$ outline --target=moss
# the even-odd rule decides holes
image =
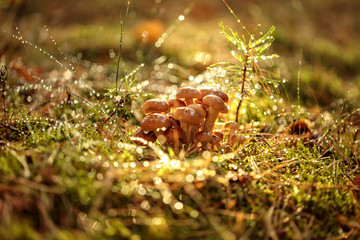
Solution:
[[[252,239],[311,239],[340,238],[346,235],[350,238],[359,238],[358,225],[360,212],[358,184],[355,180],[359,175],[358,121],[359,111],[353,103],[334,104],[318,111],[306,107],[312,93],[323,103],[331,102],[329,96],[348,97],[340,90],[344,83],[337,68],[328,69],[335,58],[350,71],[356,75],[354,56],[342,56],[340,50],[329,42],[317,41],[314,47],[319,58],[329,58],[326,65],[307,65],[302,68],[298,106],[293,106],[286,100],[297,99],[297,70],[293,70],[288,91],[282,93],[283,79],[276,75],[281,70],[270,61],[264,61],[260,68],[253,67],[245,79],[244,96],[239,115],[240,131],[247,139],[244,143],[229,150],[219,149],[211,152],[210,157],[202,152],[190,151],[179,159],[172,149],[155,142],[152,147],[135,145],[131,139],[132,133],[138,128],[140,118],[139,107],[141,102],[153,97],[166,98],[165,92],[156,92],[158,86],[169,87],[167,94],[173,92],[173,82],[189,83],[186,75],[199,69],[189,59],[194,57],[186,51],[180,54],[171,48],[171,56],[159,56],[161,49],[152,55],[150,50],[139,54],[148,60],[145,65],[137,67],[131,56],[120,64],[118,89],[114,88],[115,80],[104,81],[117,69],[114,63],[77,70],[79,75],[86,76],[83,86],[72,79],[63,81],[60,89],[54,90],[60,83],[56,80],[67,72],[46,74],[41,84],[25,82],[13,71],[8,79],[9,89],[6,102],[7,116],[0,110],[0,172],[2,176],[0,183],[0,239],[9,239],[234,239],[240,237]],[[244,68],[241,62],[226,65],[231,71],[219,74],[208,71],[198,78],[206,76],[209,84],[222,84],[230,96],[230,111],[218,123],[235,119],[242,82],[238,77]],[[118,26],[104,27],[104,35],[97,35],[98,28],[74,26],[71,31],[75,41],[93,36],[94,50],[111,47],[113,41],[110,37]],[[223,32],[250,45],[262,36],[247,32],[237,35],[224,27]],[[287,131],[292,121],[307,118],[311,124],[304,133]],[[258,41],[258,49],[252,48],[253,53],[265,58],[263,45]],[[170,67],[182,73],[171,81],[163,80],[171,74]],[[169,57],[186,54],[177,64],[168,61]],[[280,32],[281,40],[286,44],[290,37]],[[325,86],[326,93],[322,97],[316,89]],[[304,55],[309,59],[310,46],[305,46]],[[256,63],[254,59],[245,64],[250,67]],[[155,73],[161,73],[164,79],[158,79]],[[221,145],[226,146],[227,132]],[[184,66],[196,69],[185,71]],[[310,86],[310,93],[306,89],[303,84]],[[264,45],[270,47],[271,41]]]

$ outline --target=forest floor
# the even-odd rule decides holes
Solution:
[[[44,1],[4,1],[0,3],[0,77],[1,82],[0,117],[0,239],[356,239],[360,238],[360,77],[359,18],[360,4],[355,0],[344,3],[333,0],[309,1],[226,1],[241,22],[236,19],[222,1],[131,1],[127,13],[127,1]],[[228,94],[228,112],[219,115],[213,133],[222,131],[223,137],[217,146],[205,147],[195,141],[177,150],[158,138],[153,144],[138,145],[133,137],[144,117],[140,110],[141,104],[152,98],[167,100],[174,98],[179,88],[213,86]],[[230,145],[231,132],[225,128],[225,123],[237,119],[239,126],[236,133],[245,140]],[[231,35],[230,28],[239,34]]]

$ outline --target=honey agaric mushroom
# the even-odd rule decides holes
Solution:
[[[168,102],[168,103],[170,107],[170,108],[174,109],[180,107],[185,107],[186,105],[182,100],[176,99],[170,99]]]
[[[230,139],[229,137],[228,144],[232,147],[234,147],[243,143],[247,140],[246,139],[244,136],[239,134],[237,134],[233,135]]]
[[[165,132],[165,130],[171,126],[171,121],[164,115],[158,113],[154,113],[146,116],[145,117],[141,122],[140,124],[141,128],[145,131],[153,131],[157,138],[158,137]]]
[[[224,133],[217,131],[215,131],[214,130],[213,135],[215,135],[221,140],[223,140],[224,135],[222,134]]]
[[[235,135],[237,130],[238,130],[240,125],[236,122],[232,121],[227,122],[224,126],[226,128],[224,129],[229,129],[229,139],[234,135]]]
[[[201,116],[193,109],[186,107],[179,107],[174,110],[172,114],[173,118],[179,121],[180,122],[180,126],[183,131],[185,135],[185,142],[186,144],[190,144],[194,138],[195,137],[190,135],[190,129],[189,125],[199,127],[201,122]]]
[[[140,110],[143,114],[160,113],[169,113],[170,111],[170,106],[165,100],[157,99],[150,99],[152,100],[148,100],[141,105]]]
[[[179,154],[178,153],[181,140],[183,138],[183,134],[181,130],[178,126],[174,125],[172,126],[166,130],[164,134],[166,138],[166,145],[173,147],[175,155]]]
[[[193,99],[195,98],[197,99],[201,99],[202,97],[200,92],[194,88],[192,87],[185,87],[178,89],[178,90],[176,94],[176,98],[179,99],[184,99],[186,105],[189,105],[193,103]]]
[[[201,131],[199,132],[195,135],[195,139],[199,142],[200,142],[202,147],[204,148],[208,143],[212,141],[212,137],[211,133],[205,131]]]
[[[208,115],[205,121],[204,126],[204,130],[210,132],[212,132],[214,125],[219,113],[226,113],[228,112],[228,108],[227,107],[223,100],[219,97],[214,95],[208,95],[203,98],[203,103],[209,106]]]
[[[190,132],[191,132],[191,136],[195,136],[195,135],[199,130],[199,129],[203,130],[204,120],[207,116],[207,112],[204,106],[203,105],[194,103],[194,104],[187,105],[189,106],[187,107],[194,109],[201,117],[201,119],[200,128],[196,127],[191,127]]]
[[[203,98],[208,95],[214,95],[220,97],[226,104],[228,101],[228,95],[219,89],[211,87],[201,87],[197,89],[201,92],[202,98]]]
[[[212,148],[216,149],[214,148],[217,147],[220,143],[220,138],[218,136],[214,135],[212,135],[212,139],[211,142]]]
[[[156,141],[156,137],[152,131],[146,132],[142,129],[138,129],[134,134],[133,138],[134,137],[135,139],[133,140],[135,144],[142,145],[147,145],[147,142],[154,142]]]
[[[191,104],[186,107],[188,107],[193,109],[200,114],[200,115],[203,119],[207,117],[207,112],[204,106],[203,105],[194,103],[195,104]]]

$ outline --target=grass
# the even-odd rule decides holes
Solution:
[[[301,83],[308,83],[313,95],[319,96],[314,84],[326,84],[326,77],[337,80],[335,86],[339,86],[338,71],[327,70],[329,66],[306,65],[295,71],[294,81],[286,85],[279,73],[284,68],[269,59],[255,66],[253,62],[229,60],[227,72],[219,68],[225,65],[218,64],[197,75],[200,68],[185,70],[190,62],[170,62],[181,54],[167,51],[167,47],[148,49],[144,46],[143,53],[151,54],[142,65],[122,57],[118,82],[119,89],[116,88],[116,64],[91,63],[80,56],[67,56],[76,68],[70,75],[64,68],[72,69],[67,61],[48,72],[27,77],[27,65],[2,62],[8,68],[8,74],[2,73],[2,96],[0,116],[0,172],[2,176],[0,183],[0,239],[341,239],[345,238],[356,239],[360,237],[359,111],[355,103],[335,87],[329,86],[329,94],[344,97],[324,108],[321,104],[308,107],[305,101],[310,101]],[[230,97],[230,112],[219,119],[216,128],[222,131],[222,123],[236,118],[241,125],[239,132],[246,137],[245,143],[226,152],[220,150],[197,152],[177,157],[171,149],[157,143],[147,146],[138,146],[130,139],[139,125],[141,103],[150,98],[168,98],[182,85],[225,85]],[[252,39],[260,36],[237,27],[231,35],[251,47]],[[38,51],[25,42],[27,53],[24,58],[31,58]],[[338,51],[328,53],[343,63]],[[43,60],[53,62],[49,55],[41,54]],[[45,51],[57,48],[52,42]],[[229,30],[223,25],[222,30],[225,36]],[[163,75],[152,75],[153,68]],[[304,61],[310,55],[305,48]],[[319,47],[319,57],[326,53]],[[316,75],[320,81],[311,81]],[[252,69],[244,72],[244,66]],[[277,34],[271,30],[268,35]],[[240,50],[238,57],[245,52]]]

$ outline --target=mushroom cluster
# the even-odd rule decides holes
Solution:
[[[217,147],[223,139],[223,133],[213,131],[215,123],[220,113],[228,113],[228,108],[227,106],[228,98],[227,94],[220,90],[212,87],[201,87],[197,89],[190,87],[179,88],[176,94],[176,98],[168,101],[157,99],[151,99],[142,104],[140,110],[144,117],[140,124],[140,129],[134,133],[134,137],[143,139],[147,141],[155,142],[157,140],[161,143],[174,149],[175,154],[179,153],[179,148],[197,146],[201,149],[211,150]],[[229,124],[229,127],[225,123],[225,127],[229,128],[230,132],[228,142],[232,147],[238,140],[233,125]],[[143,141],[137,141],[136,144],[143,144]]]

